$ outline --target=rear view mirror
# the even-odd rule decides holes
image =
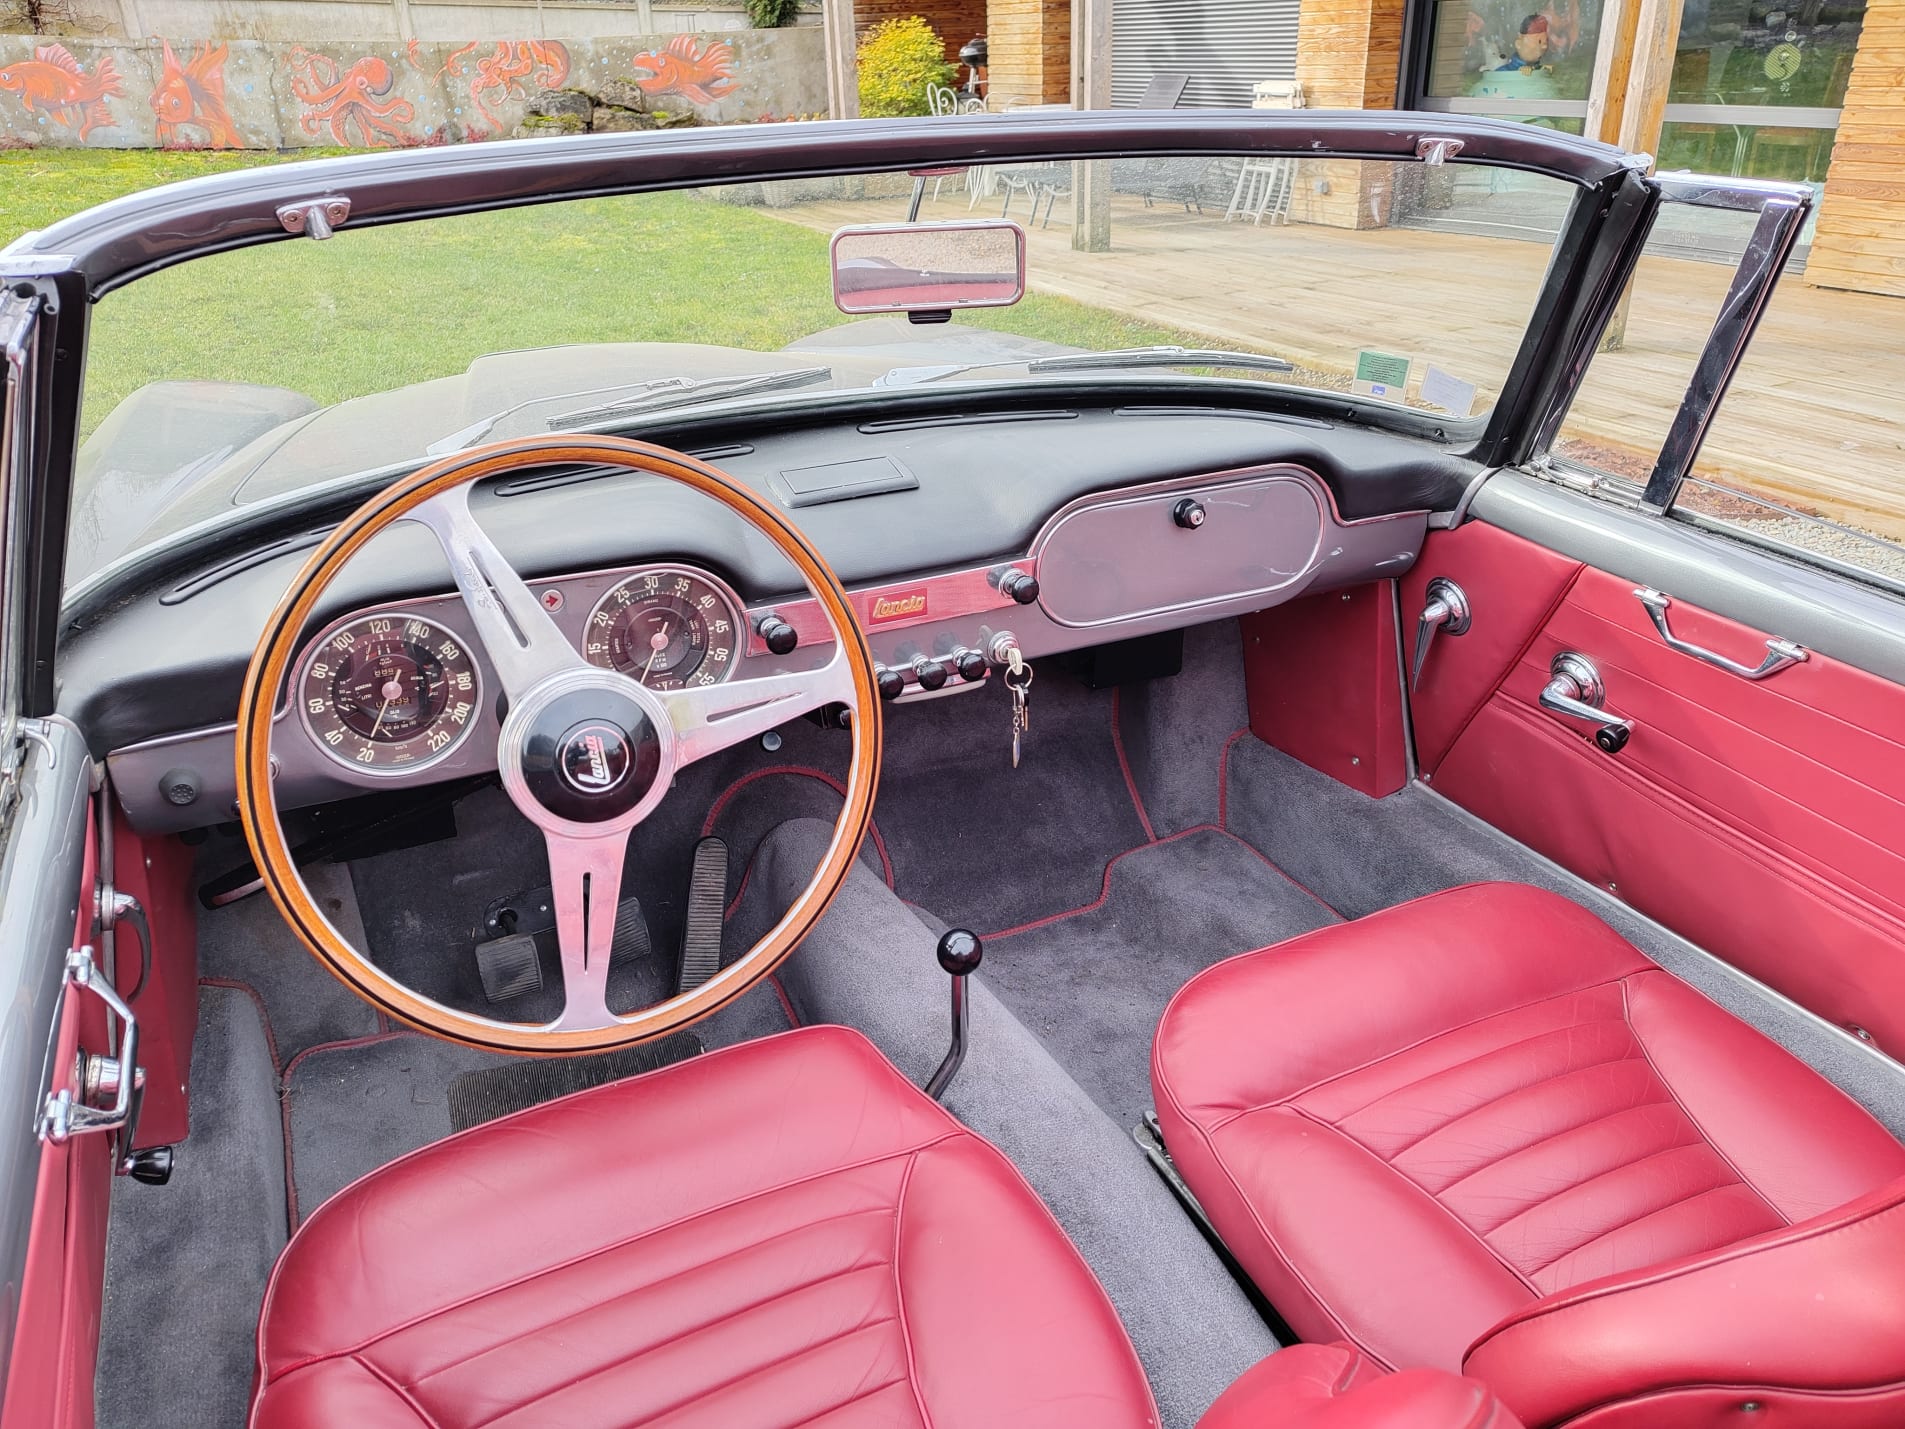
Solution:
[[[1015,222],[997,220],[923,225],[873,225],[844,228],[835,233],[831,248],[834,299],[841,311],[853,315],[1011,306],[1024,295],[1025,233]]]

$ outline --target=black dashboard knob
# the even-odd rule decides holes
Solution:
[[[916,680],[921,688],[930,691],[939,690],[947,684],[951,672],[944,662],[923,657],[914,663],[913,668]]]
[[[1206,523],[1207,513],[1203,505],[1195,499],[1186,497],[1177,502],[1172,511],[1172,517],[1175,524],[1181,528],[1188,530],[1196,530]]]
[[[1030,604],[1038,598],[1040,587],[1038,580],[1028,573],[1015,568],[1008,567],[997,573],[994,583],[1000,592],[1019,604]]]
[[[775,613],[769,611],[756,622],[755,630],[772,654],[781,655],[789,654],[798,646],[799,638],[795,628]]]
[[[989,663],[982,653],[975,650],[966,649],[958,652],[954,657],[957,673],[963,681],[970,683],[985,679],[989,672]]]
[[[983,953],[982,943],[979,937],[968,930],[955,928],[942,935],[936,947],[936,955],[943,970],[954,976],[965,976],[976,970],[981,964]]]
[[[905,680],[901,671],[883,666],[876,666],[876,684],[879,695],[884,700],[894,700],[905,690]]]

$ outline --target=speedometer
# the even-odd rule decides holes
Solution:
[[[584,655],[592,664],[624,673],[651,687],[663,690],[714,684],[728,675],[739,651],[740,616],[735,600],[709,577],[684,568],[666,567],[637,572],[614,585],[593,608],[585,628]]]
[[[298,687],[299,707],[312,738],[333,760],[360,771],[381,774],[408,773],[446,758],[474,726],[480,692],[477,671],[461,637],[420,616],[392,613],[357,618],[328,633],[306,658]]]

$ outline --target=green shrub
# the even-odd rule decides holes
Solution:
[[[750,25],[756,28],[775,28],[792,24],[799,13],[800,0],[746,0],[746,9]]]
[[[915,16],[884,21],[872,28],[858,47],[859,102],[862,118],[928,114],[927,85],[950,85],[956,68],[944,59],[944,42],[924,19]]]

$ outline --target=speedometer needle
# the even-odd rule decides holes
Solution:
[[[655,629],[650,638],[651,654],[643,670],[641,678],[645,683],[656,659],[669,643],[664,621],[657,616]]]
[[[374,740],[377,736],[390,705],[404,694],[400,681],[393,679],[388,681],[381,687],[380,692],[384,697],[369,737]]]

